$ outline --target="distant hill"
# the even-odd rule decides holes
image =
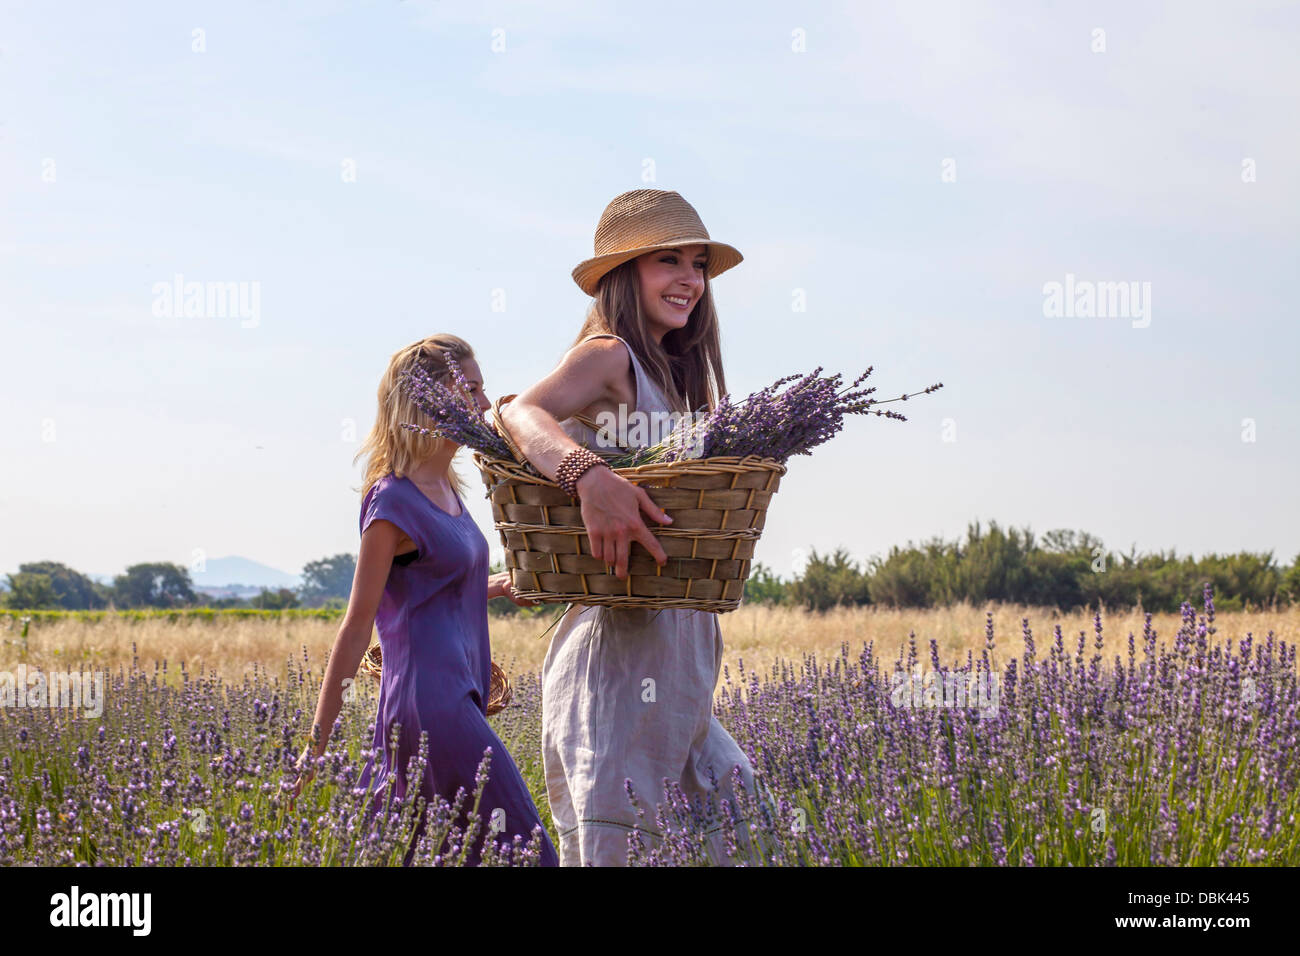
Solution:
[[[206,560],[204,570],[200,572],[191,569],[190,576],[197,588],[219,588],[237,585],[259,588],[297,588],[301,583],[301,577],[243,557],[230,556],[221,558],[210,558]]]
[[[196,589],[207,591],[234,589],[233,595],[257,594],[263,588],[277,589],[282,588],[296,589],[301,583],[301,577],[240,556],[229,556],[220,558],[208,558],[202,573],[190,568],[190,575]],[[109,574],[88,574],[90,578],[102,584],[111,585],[115,575]]]

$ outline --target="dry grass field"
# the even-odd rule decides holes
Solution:
[[[948,665],[983,647],[987,610],[994,612],[995,667],[1023,651],[1022,618],[1028,618],[1040,656],[1054,638],[1054,627],[1060,624],[1069,654],[1074,654],[1080,630],[1088,636],[1087,659],[1092,653],[1094,619],[1087,613],[1062,614],[1052,609],[1008,605],[958,606],[929,610],[839,609],[819,615],[799,610],[750,605],[720,616],[725,646],[724,664],[734,682],[742,659],[746,672],[768,673],[778,659],[797,662],[808,653],[823,661],[838,654],[843,641],[856,656],[867,641],[874,641],[878,658],[893,659],[914,631],[923,662],[929,660],[928,640],[937,641],[941,662]],[[301,661],[305,650],[307,666],[320,672],[337,633],[338,622],[311,620],[242,620],[170,624],[164,621],[86,623],[61,619],[30,629],[25,655],[16,628],[0,628],[0,670],[23,661],[46,670],[130,668],[133,641],[144,669],[166,660],[174,678],[181,660],[191,672],[212,671],[237,682],[256,667],[281,676],[288,660]],[[547,628],[561,607],[537,617],[490,617],[494,659],[511,675],[540,670],[553,629]],[[1249,631],[1261,640],[1270,630],[1290,644],[1300,640],[1300,607],[1272,611],[1218,613],[1214,641],[1242,639]],[[1134,633],[1140,651],[1144,617],[1140,609],[1103,612],[1104,651],[1108,665],[1116,654],[1126,658],[1128,634]],[[1177,614],[1153,614],[1153,624],[1160,642],[1170,645],[1181,620]]]

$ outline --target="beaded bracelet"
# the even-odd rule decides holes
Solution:
[[[556,473],[556,483],[572,498],[578,498],[577,482],[584,473],[596,464],[610,467],[607,461],[587,448],[577,447],[566,454],[561,460]]]

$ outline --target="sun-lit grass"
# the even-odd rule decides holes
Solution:
[[[1092,612],[1060,613],[1050,608],[989,604],[986,608],[964,605],[935,609],[839,608],[820,615],[792,608],[747,605],[719,617],[724,639],[724,664],[733,676],[740,658],[748,671],[766,673],[777,658],[797,660],[807,652],[823,660],[837,655],[844,640],[855,650],[873,640],[877,659],[894,659],[913,631],[923,646],[933,637],[945,665],[964,661],[968,649],[977,655],[983,642],[987,611],[992,610],[1000,646],[1017,649],[1022,618],[1028,618],[1035,634],[1047,639],[1059,623],[1068,643],[1084,630],[1092,641]],[[205,668],[237,682],[256,666],[279,672],[288,658],[300,659],[305,645],[310,666],[321,669],[338,631],[339,621],[269,619],[186,622],[105,620],[102,624],[66,619],[31,626],[24,653],[16,624],[0,624],[0,668],[23,661],[46,669],[130,666],[134,641],[142,669],[151,670],[155,661],[184,662],[193,672]],[[511,674],[540,671],[553,629],[549,627],[563,605],[536,616],[489,617],[494,659]],[[1288,643],[1300,642],[1300,606],[1270,611],[1225,611],[1218,614],[1219,634],[1264,636],[1270,629]],[[1107,661],[1126,654],[1128,634],[1142,635],[1143,613],[1140,609],[1105,609],[1104,654]],[[1161,640],[1170,639],[1180,624],[1178,613],[1153,614],[1153,626]]]

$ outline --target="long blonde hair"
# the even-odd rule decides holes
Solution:
[[[720,396],[727,393],[721,358],[719,325],[708,277],[704,278],[704,290],[684,327],[666,332],[660,345],[647,333],[645,316],[640,299],[637,267],[635,258],[621,264],[601,277],[583,325],[573,344],[577,344],[591,334],[613,333],[626,341],[675,410],[685,412],[714,409]]]
[[[428,437],[400,426],[404,422],[428,428],[436,428],[436,423],[417,406],[399,385],[399,376],[407,370],[419,365],[437,382],[454,387],[451,372],[442,354],[445,349],[459,364],[475,357],[472,348],[462,339],[450,333],[433,335],[400,349],[392,356],[378,388],[378,410],[374,424],[353,461],[368,453],[363,487],[359,489],[363,498],[375,483],[391,472],[397,477],[403,477],[425,460],[440,451],[447,439]],[[449,461],[446,478],[462,498],[466,493],[467,485]]]

